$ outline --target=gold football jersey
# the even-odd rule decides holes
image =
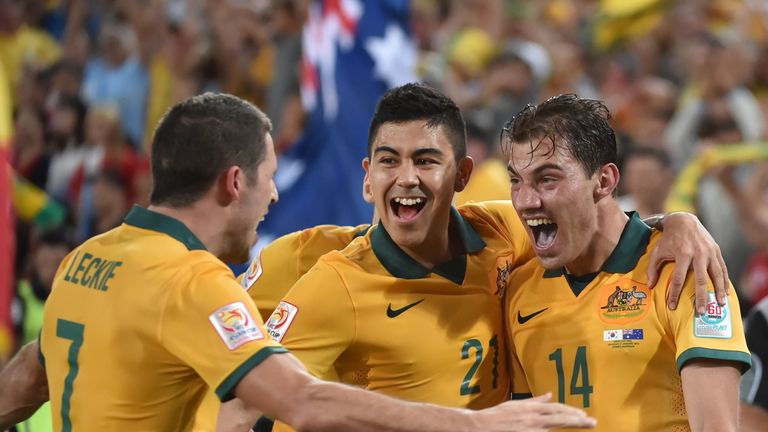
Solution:
[[[335,250],[342,250],[356,237],[364,234],[371,226],[367,225],[350,226],[322,225],[288,234],[275,240],[268,245],[254,258],[246,271],[238,277],[238,281],[252,298],[263,320],[268,319],[284,296],[296,281],[308,271],[322,255]],[[212,390],[204,399],[199,409],[194,428],[194,432],[214,432],[221,403]]]
[[[598,431],[689,431],[679,371],[691,360],[702,358],[724,360],[748,369],[751,363],[745,340],[737,298],[732,288],[726,307],[718,306],[712,293],[706,315],[695,317],[694,310],[695,287],[691,277],[687,280],[677,311],[668,310],[665,300],[674,265],[666,265],[654,290],[649,289],[646,276],[650,247],[656,243],[659,233],[654,233],[633,213],[617,245],[599,273],[577,278],[560,270],[545,270],[536,259],[514,271],[510,283],[516,290],[507,297],[506,319],[511,342],[513,397],[526,397],[551,392],[557,401],[582,408],[598,420]]]
[[[206,250],[203,244],[178,220],[135,206],[121,226],[87,241],[68,255],[59,268],[45,310],[44,325],[40,336],[41,354],[48,380],[55,430],[96,431],[122,430],[191,431],[193,418],[204,395],[210,386],[222,400],[228,400],[241,378],[271,354],[285,352],[284,348],[267,336],[255,306],[224,264]]]
[[[464,205],[452,213],[452,225],[460,234],[466,253],[451,261],[430,269],[424,268],[401,250],[392,240],[382,225],[375,226],[364,236],[356,239],[344,250],[324,255],[314,267],[296,283],[279,305],[267,323],[269,333],[293,352],[314,375],[325,378],[338,376],[339,381],[407,400],[429,402],[452,407],[482,408],[495,405],[509,398],[509,384],[502,317],[502,301],[511,269],[532,258],[529,240],[509,201]]]
[[[246,272],[239,276],[238,280],[248,292],[259,310],[263,319],[267,320],[283,297],[293,285],[302,276],[316,263],[321,256],[331,251],[344,249],[355,237],[363,235],[371,226],[367,224],[356,226],[321,225],[285,235],[268,244],[251,263]]]

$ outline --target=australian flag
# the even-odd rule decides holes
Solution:
[[[302,101],[308,114],[304,135],[289,152],[280,158],[275,179],[280,196],[279,202],[271,207],[265,222],[259,228],[261,239],[268,240],[289,232],[321,224],[353,225],[370,222],[374,208],[362,199],[363,172],[360,161],[367,155],[367,130],[378,98],[389,88],[414,81],[417,56],[408,25],[408,0],[315,0],[310,5],[303,36],[302,83]]]

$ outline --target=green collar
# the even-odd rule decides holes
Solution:
[[[630,218],[625,226],[618,243],[616,247],[601,268],[600,272],[611,273],[628,273],[632,271],[643,254],[644,254],[651,236],[651,229],[640,218],[637,212],[628,212],[627,214]],[[566,274],[564,268],[559,269],[545,270],[543,277],[548,278],[558,277]],[[594,273],[593,277],[597,275],[599,273]]]
[[[160,232],[168,235],[182,243],[190,250],[207,250],[204,244],[180,221],[171,217],[134,205],[124,219],[124,223],[141,228]]]
[[[373,229],[371,235],[371,243],[374,254],[389,273],[398,278],[405,279],[418,279],[427,277],[432,272],[444,277],[459,285],[463,283],[466,270],[466,253],[477,253],[487,245],[467,220],[466,221],[456,209],[452,207],[451,216],[455,222],[454,226],[463,242],[465,253],[448,262],[439,265],[432,269],[427,269],[405,253],[391,238],[383,225],[379,223]]]

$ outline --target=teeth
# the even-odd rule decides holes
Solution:
[[[541,219],[532,219],[526,220],[526,223],[530,226],[538,226],[547,224],[551,224],[555,223],[550,219],[547,219],[543,218]]]
[[[411,206],[416,205],[422,203],[423,199],[421,198],[396,198],[393,200],[401,205]]]

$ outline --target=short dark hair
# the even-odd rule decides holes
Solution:
[[[562,146],[579,162],[589,179],[602,165],[609,163],[617,164],[617,143],[615,134],[609,122],[610,112],[601,101],[581,98],[574,94],[564,94],[553,97],[538,105],[528,105],[504,125],[501,134],[502,150],[510,156],[513,143],[531,143],[531,154],[546,140],[553,142],[552,153],[554,153],[557,146]]]
[[[271,131],[271,123],[267,116],[251,103],[228,94],[206,93],[188,99],[172,107],[161,119],[155,131],[151,152],[151,165],[154,184],[150,199],[150,203],[181,207],[190,205],[200,198],[213,184],[222,171],[231,166],[239,166],[244,170],[249,181],[255,182],[256,167],[265,157],[265,135]]]
[[[456,161],[463,159],[466,155],[466,132],[464,119],[457,105],[448,97],[432,87],[418,83],[410,83],[389,90],[379,100],[370,125],[368,137],[368,155],[371,156],[373,143],[380,127],[386,123],[403,123],[415,120],[426,120],[426,127],[431,128],[442,127],[452,146]]]

